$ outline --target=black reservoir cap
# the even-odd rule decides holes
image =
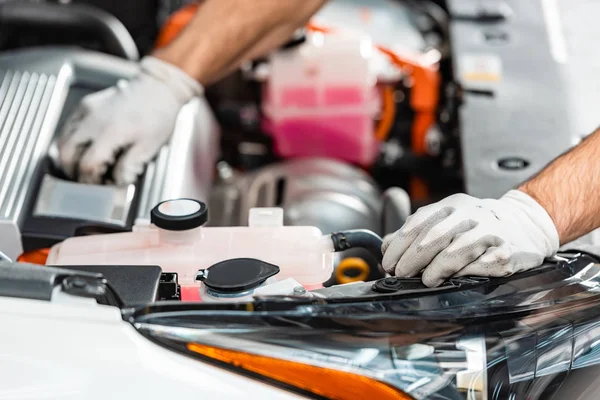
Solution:
[[[151,222],[159,228],[172,231],[183,231],[197,228],[205,224],[208,219],[208,209],[205,203],[192,199],[181,198],[161,202],[151,210]]]
[[[216,291],[227,293],[234,293],[247,291],[258,287],[262,284],[269,278],[279,273],[280,269],[278,266],[257,259],[249,258],[238,258],[223,261],[215,264],[204,270],[199,270],[196,277],[196,280],[202,281],[207,287]]]

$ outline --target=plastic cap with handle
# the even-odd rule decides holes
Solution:
[[[172,231],[184,231],[198,228],[205,224],[208,220],[208,209],[205,203],[192,199],[184,199],[165,200],[152,209],[151,214],[151,223],[161,229]]]

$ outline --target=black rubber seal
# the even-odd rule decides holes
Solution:
[[[181,199],[167,200],[160,203],[151,210],[151,223],[162,229],[172,231],[183,231],[197,228],[205,224],[208,220],[208,209],[206,204],[194,199],[183,198]],[[199,210],[193,213],[185,215],[171,215],[165,214],[159,211],[160,206],[165,203],[178,201],[179,200],[185,200],[194,202],[200,205]]]

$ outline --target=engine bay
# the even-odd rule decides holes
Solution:
[[[128,80],[137,73],[139,57],[167,44],[181,31],[200,2],[113,2],[109,1],[37,2],[12,0],[0,2],[0,251],[8,260],[102,273],[126,295],[150,301],[163,300],[215,302],[245,301],[256,296],[323,297],[367,296],[404,290],[426,290],[419,280],[387,277],[380,265],[381,237],[396,231],[416,209],[458,192],[495,197],[520,182],[577,141],[568,118],[561,122],[568,134],[545,131],[555,111],[525,96],[516,105],[519,84],[531,91],[553,84],[554,90],[567,92],[568,84],[556,61],[538,81],[527,80],[514,68],[528,62],[512,36],[527,20],[526,7],[512,1],[509,7],[445,0],[413,1],[333,0],[283,46],[262,59],[252,60],[206,90],[206,98],[192,100],[181,109],[172,137],[134,185],[114,186],[109,170],[101,186],[70,181],[56,166],[56,135],[82,96]],[[483,278],[469,277],[448,280],[444,288],[479,282]],[[544,108],[540,125],[532,128],[532,115]]]

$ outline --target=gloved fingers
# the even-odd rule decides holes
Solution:
[[[87,108],[80,106],[79,105],[67,119],[63,125],[59,142],[68,140],[76,131],[83,119],[88,115],[89,111]]]
[[[457,253],[467,251],[475,246],[484,245],[486,250],[489,247],[497,247],[502,246],[505,242],[499,236],[490,234],[488,230],[476,226],[469,231],[456,236],[450,245],[445,249],[450,253]]]
[[[415,213],[408,217],[404,225],[402,226],[401,231],[408,235],[413,235],[415,236],[421,233],[426,227],[429,228],[432,226],[432,220],[435,223],[449,216],[455,210],[454,207],[442,206],[436,203],[419,208]]]
[[[391,241],[395,236],[398,231],[394,231],[396,232],[389,233],[383,237],[382,250],[383,251],[385,245],[385,249],[387,249],[388,246],[389,248],[389,244]]]
[[[64,123],[61,135],[60,140],[64,140],[66,134],[67,138],[79,125],[93,110],[101,106],[113,96],[118,90],[114,87],[111,87],[88,95],[83,97],[80,102]]]
[[[100,107],[104,104],[117,92],[117,88],[113,87],[108,88],[88,95],[82,98],[82,99],[75,109],[69,116],[65,122],[62,129],[61,135],[59,140],[68,140],[69,137],[77,131],[80,125],[92,112],[94,110]]]
[[[66,175],[71,178],[75,178],[77,173],[77,166],[83,154],[97,136],[98,129],[101,129],[101,121],[98,121],[92,117],[84,118],[80,121],[72,122],[65,126],[58,142],[59,156],[59,160],[62,168]]]
[[[497,242],[497,238],[491,235],[481,236],[481,233],[476,230],[470,230],[455,237],[450,245],[436,256],[424,270],[422,278],[424,284],[429,287],[436,287],[440,285],[447,279],[451,277],[476,260],[485,253],[487,249],[494,246]]]
[[[395,231],[395,232],[385,235],[382,242],[382,253],[385,253],[389,247],[392,241],[397,238],[400,234],[400,230]]]
[[[97,135],[98,131],[101,127],[102,121],[90,116],[91,112],[96,108],[100,106],[112,96],[116,93],[116,88],[112,87],[93,93],[84,97],[67,119],[63,125],[57,142],[57,146],[59,150],[59,161],[63,170],[68,177],[74,178],[76,174],[76,168],[82,154]]]
[[[472,229],[474,225],[473,221],[457,218],[452,214],[433,226],[428,230],[421,233],[413,242],[398,261],[394,272],[396,276],[411,277],[417,274],[429,265],[435,257],[439,254],[451,243],[455,236]]]
[[[74,179],[75,177],[76,165],[82,154],[92,141],[87,136],[71,136],[68,141],[62,141],[58,144],[59,152],[59,163],[64,173],[70,178]]]
[[[471,230],[477,226],[477,222],[470,219],[459,218],[451,215],[430,228],[416,244],[427,251],[433,247],[439,249],[438,252],[443,250],[452,242],[454,238],[463,233]]]
[[[111,86],[107,88],[90,94],[89,94],[82,98],[80,105],[81,106],[89,110],[93,109],[107,101],[111,99],[113,95],[117,93],[119,89],[117,86]]]
[[[406,251],[420,235],[426,234],[431,228],[452,213],[454,209],[445,207],[434,209],[428,206],[419,210],[414,214],[409,217],[403,227],[393,234],[387,235],[383,242],[382,247],[383,256],[382,265],[385,271],[393,274],[396,266],[403,255]]]
[[[544,262],[545,256],[540,253],[536,253],[528,252],[526,253],[520,252],[513,255],[513,273],[529,270],[530,269],[539,266]]]
[[[136,129],[130,124],[125,124],[115,128],[112,123],[102,129],[89,147],[84,153],[81,158],[78,165],[78,173],[79,181],[84,183],[97,184],[101,183],[104,175],[107,173],[108,167],[115,164],[117,155],[132,144],[137,135],[131,130]]]
[[[381,250],[384,255],[392,241],[399,235],[399,230],[388,234],[383,237]]]
[[[156,154],[164,143],[142,141],[144,142],[137,143],[130,148],[121,156],[116,165],[113,172],[113,178],[116,185],[127,185],[133,183],[137,180],[138,176],[142,174],[146,165]]]
[[[507,245],[489,247],[478,259],[477,259],[458,272],[455,276],[469,276],[492,277],[501,277],[510,275],[514,272],[514,268],[512,260],[512,253],[510,249]]]

